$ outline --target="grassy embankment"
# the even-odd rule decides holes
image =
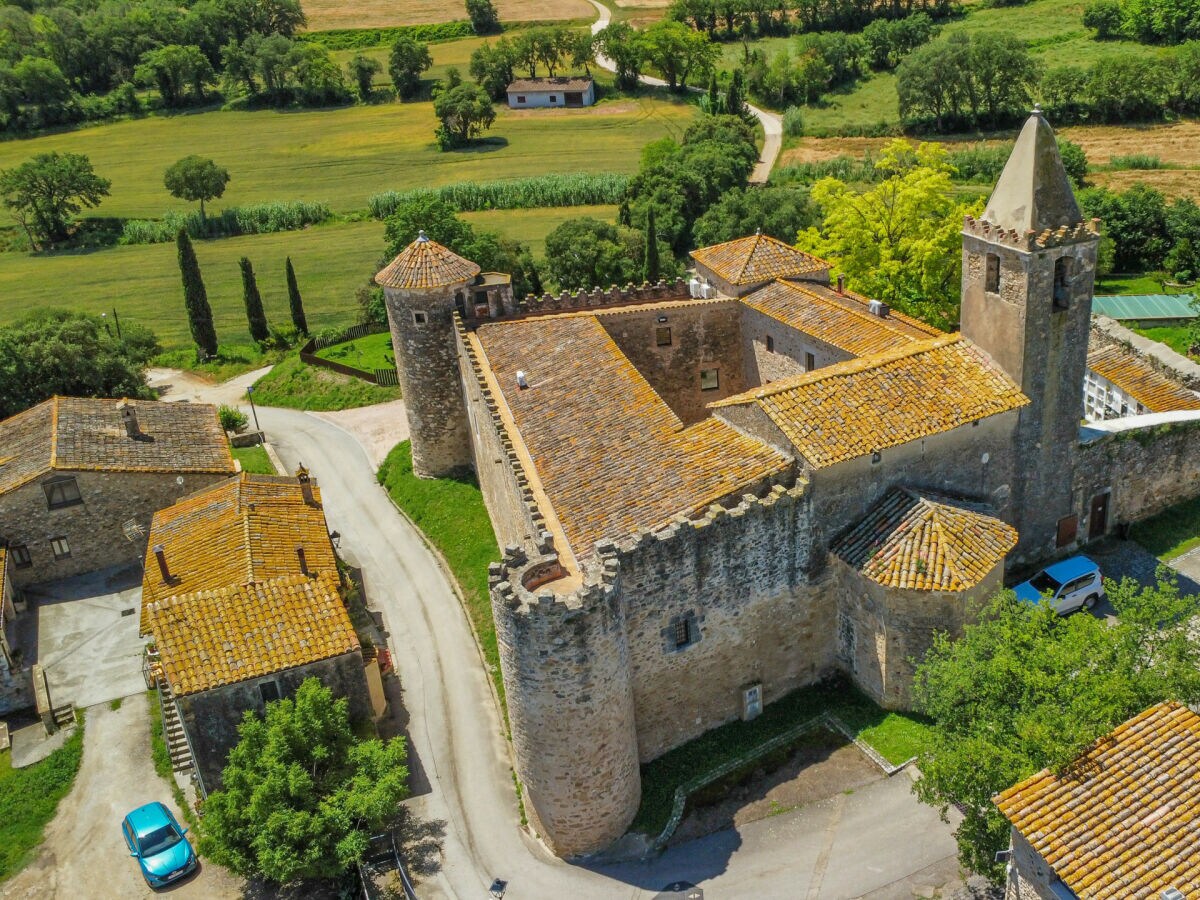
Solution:
[[[315,411],[340,410],[371,405],[398,399],[402,396],[399,387],[382,387],[367,381],[301,362],[297,352],[287,356],[254,385],[254,402],[264,406],[273,406]]]
[[[0,751],[0,883],[12,876],[29,861],[41,840],[46,825],[53,819],[60,800],[69,792],[82,760],[84,725],[81,717],[77,730],[64,745],[42,761],[21,769],[13,769],[11,762],[11,750]]]
[[[232,448],[232,453],[235,460],[239,461],[242,467],[242,471],[253,474],[275,475],[279,474],[271,462],[266,452],[261,445],[240,448]]]
[[[390,332],[383,332],[365,336],[361,338],[332,345],[316,351],[316,356],[367,371],[393,368],[395,364]]]
[[[1164,562],[1168,562],[1200,546],[1200,497],[1176,505],[1149,519],[1134,525],[1131,534],[1132,538]]]

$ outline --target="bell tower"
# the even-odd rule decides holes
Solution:
[[[1013,561],[1035,561],[1075,542],[1076,512],[1072,489],[1074,459],[1083,412],[1083,393],[1099,232],[1097,221],[1085,222],[1072,190],[1052,129],[1037,107],[1023,126],[1011,155],[980,219],[968,217],[964,223],[961,331],[1013,379],[1032,402],[1021,410],[1014,440],[1014,475],[1011,503],[1020,537]]]

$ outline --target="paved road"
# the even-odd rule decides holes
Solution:
[[[764,141],[759,160],[749,177],[749,182],[757,184],[766,183],[776,162],[782,147],[782,118],[776,114],[747,104],[747,108],[758,119],[764,130]],[[611,20],[611,11],[597,0],[588,0],[598,13],[598,20],[591,25],[591,30],[594,35],[607,26]],[[650,76],[641,76],[639,80],[648,86],[667,87],[667,83],[663,80]],[[596,61],[599,66],[609,71],[616,71],[612,60],[601,54],[597,54]]]

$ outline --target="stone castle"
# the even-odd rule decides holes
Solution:
[[[693,281],[514,299],[507,276],[487,273],[422,235],[376,277],[385,294],[417,474],[433,477],[474,469],[505,555],[490,579],[517,771],[533,828],[558,856],[598,852],[624,833],[640,804],[640,765],[722,723],[759,714],[764,704],[840,669],[885,707],[906,706],[914,667],[936,631],[958,632],[1011,570],[1052,558],[1200,491],[1200,401],[1177,374],[1093,329],[1090,310],[1100,229],[1082,218],[1047,122],[1036,111],[1024,128],[983,215],[964,224],[961,331],[948,335],[847,290],[826,263],[761,234],[695,251]],[[1130,416],[1084,425],[1084,382],[1122,397]],[[1088,367],[1096,352],[1108,360],[1102,377]]]

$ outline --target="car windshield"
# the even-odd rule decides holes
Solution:
[[[1043,571],[1030,580],[1030,584],[1041,594],[1054,594],[1062,584]]]
[[[139,838],[139,848],[141,856],[150,857],[168,850],[181,840],[182,836],[172,824],[165,824]]]

